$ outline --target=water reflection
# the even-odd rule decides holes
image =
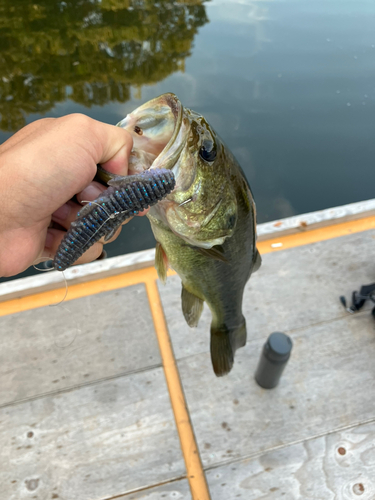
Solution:
[[[236,30],[245,31],[252,43],[247,43],[245,47],[237,47],[241,50],[245,50],[249,57],[261,51],[264,45],[271,42],[270,34],[266,28],[268,20],[270,22],[269,6],[275,0],[239,0],[235,1],[231,0],[213,0],[215,8],[214,15],[212,19],[213,22],[224,23],[227,25],[232,25]]]
[[[32,5],[23,0],[3,0],[0,5],[0,103],[4,129],[16,129],[24,123],[41,117],[42,113],[55,117],[74,112],[82,112],[107,123],[115,123],[144,102],[164,92],[175,92],[186,106],[202,113],[238,158],[252,187],[257,203],[258,223],[367,199],[374,198],[375,48],[375,3],[367,0],[334,0],[228,0],[159,2],[102,0],[82,1],[60,4],[50,0]],[[106,248],[109,257],[155,246],[147,218],[137,218],[125,226],[120,238]],[[0,142],[9,138],[10,132],[0,131]]]
[[[87,107],[113,102],[126,102],[130,97],[130,87],[159,82],[173,72],[184,68],[184,59],[190,55],[194,37],[199,27],[208,22],[203,0],[160,0],[156,2],[151,0],[38,0],[32,3],[27,0],[2,0],[0,8],[0,64],[2,71],[0,82],[0,129],[13,132],[26,124],[27,115],[31,113],[43,114],[68,98]]]

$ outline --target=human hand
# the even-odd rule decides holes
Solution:
[[[82,206],[70,200],[76,195],[79,202],[86,200],[93,201],[106,187],[92,181],[96,173],[98,162],[107,170],[117,175],[128,175],[128,160],[132,146],[131,134],[121,128],[99,122],[84,115],[74,114],[55,119],[51,118],[38,120],[23,128],[0,146],[0,277],[12,276],[25,270],[30,266],[47,258],[52,259],[66,231]],[[98,241],[78,260],[76,264],[93,261],[101,254],[103,243]],[[114,240],[120,231],[110,241]]]

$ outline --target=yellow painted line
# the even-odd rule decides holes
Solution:
[[[167,384],[169,393],[186,467],[187,475],[193,500],[210,500],[210,495],[198,448],[190,418],[172,346],[157,285],[155,280],[148,280],[146,284],[147,291],[154,323],[154,327],[157,334]]]
[[[140,283],[145,283],[149,302],[162,359],[167,384],[186,467],[187,475],[193,500],[210,500],[210,495],[193,430],[171,342],[156,282],[157,274],[154,266],[144,269],[96,280],[86,283],[69,286],[66,301],[72,300],[83,297]],[[13,313],[55,304],[62,300],[65,294],[65,288],[58,289],[8,301],[0,304],[0,316]],[[176,274],[169,271],[168,275]]]
[[[318,229],[302,231],[298,233],[285,236],[276,237],[266,240],[257,242],[257,247],[260,253],[263,254],[287,249],[327,240],[343,236],[361,232],[375,228],[375,216],[371,216],[362,219],[336,224]]]
[[[125,273],[110,277],[98,279],[80,284],[73,285],[69,285],[66,297],[64,298],[66,291],[62,275],[62,288],[56,289],[27,296],[17,299],[13,299],[0,303],[0,316],[11,314],[40,307],[58,305],[61,301],[65,302],[79,298],[133,285],[141,283],[151,279],[153,280],[157,279],[157,274],[154,267],[149,267],[143,269]],[[176,274],[172,270],[168,275]]]
[[[84,283],[69,286],[67,296],[63,301],[67,301],[141,283],[145,283],[164,368],[169,393],[178,431],[193,500],[210,500],[210,495],[193,429],[176,362],[156,282],[157,274],[153,267],[121,274],[116,276],[99,279]],[[259,251],[263,254],[309,244],[363,231],[375,228],[375,216],[366,218],[290,235],[270,239],[257,244]],[[59,303],[65,295],[65,287],[62,279],[62,288],[7,301],[0,304],[0,316]]]
[[[375,216],[333,225],[313,230],[308,230],[295,234],[278,237],[258,242],[257,246],[261,254],[283,250],[360,232],[375,228]],[[133,271],[110,277],[98,279],[80,284],[73,285],[69,285],[67,296],[63,302],[78,298],[140,283],[145,282],[150,279],[157,279],[157,274],[153,267]],[[49,305],[57,304],[64,298],[65,292],[65,286],[62,276],[62,288],[35,294],[17,299],[0,302],[0,316]],[[168,274],[175,274],[173,271]]]

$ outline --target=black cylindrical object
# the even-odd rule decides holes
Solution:
[[[280,379],[282,373],[290,356],[292,348],[292,340],[285,334],[281,332],[274,332],[268,337],[267,341],[264,345],[255,375],[256,382],[262,387],[268,389],[276,387]]]

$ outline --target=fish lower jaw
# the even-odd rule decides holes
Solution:
[[[170,158],[163,162],[163,158],[162,154],[161,154],[156,157],[152,163],[148,168],[148,170],[160,169],[164,169],[171,170],[176,178],[180,169],[178,163],[178,157],[172,159]]]

